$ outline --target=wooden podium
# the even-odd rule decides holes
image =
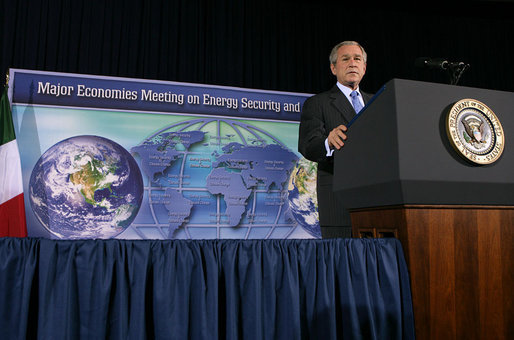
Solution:
[[[335,153],[334,190],[342,199],[350,213],[354,237],[398,237],[403,246],[410,274],[416,333],[417,339],[509,339],[514,335],[514,119],[514,93],[395,79],[386,84],[383,90],[350,127],[345,147]],[[501,159],[490,165],[476,165],[464,159],[452,147],[446,133],[445,123],[447,112],[454,103],[465,98],[475,99],[487,105],[496,115],[502,124],[505,137],[505,147]]]

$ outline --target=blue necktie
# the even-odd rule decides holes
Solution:
[[[359,93],[356,91],[352,91],[350,95],[352,99],[352,105],[354,108],[357,114],[358,114],[363,107],[360,100],[359,99]]]

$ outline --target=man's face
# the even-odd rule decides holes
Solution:
[[[353,89],[357,88],[366,71],[366,65],[360,47],[356,45],[343,45],[338,50],[338,55],[336,63],[330,65],[332,73],[336,76],[337,80],[342,84]]]

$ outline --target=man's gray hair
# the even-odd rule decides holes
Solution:
[[[345,41],[338,43],[332,50],[329,57],[330,63],[335,65],[337,61],[337,52],[340,47],[346,45],[355,45],[359,47],[361,49],[363,56],[364,63],[367,63],[367,55],[364,49],[358,42],[354,41]]]

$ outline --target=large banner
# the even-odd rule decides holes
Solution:
[[[300,110],[308,94],[304,94],[182,83],[46,72],[12,69],[10,73],[10,90],[13,118],[21,157],[29,236],[68,239],[91,238],[154,239],[202,239],[225,238],[249,239],[286,238],[321,238],[317,211],[316,188],[316,165],[304,159],[297,151]]]

